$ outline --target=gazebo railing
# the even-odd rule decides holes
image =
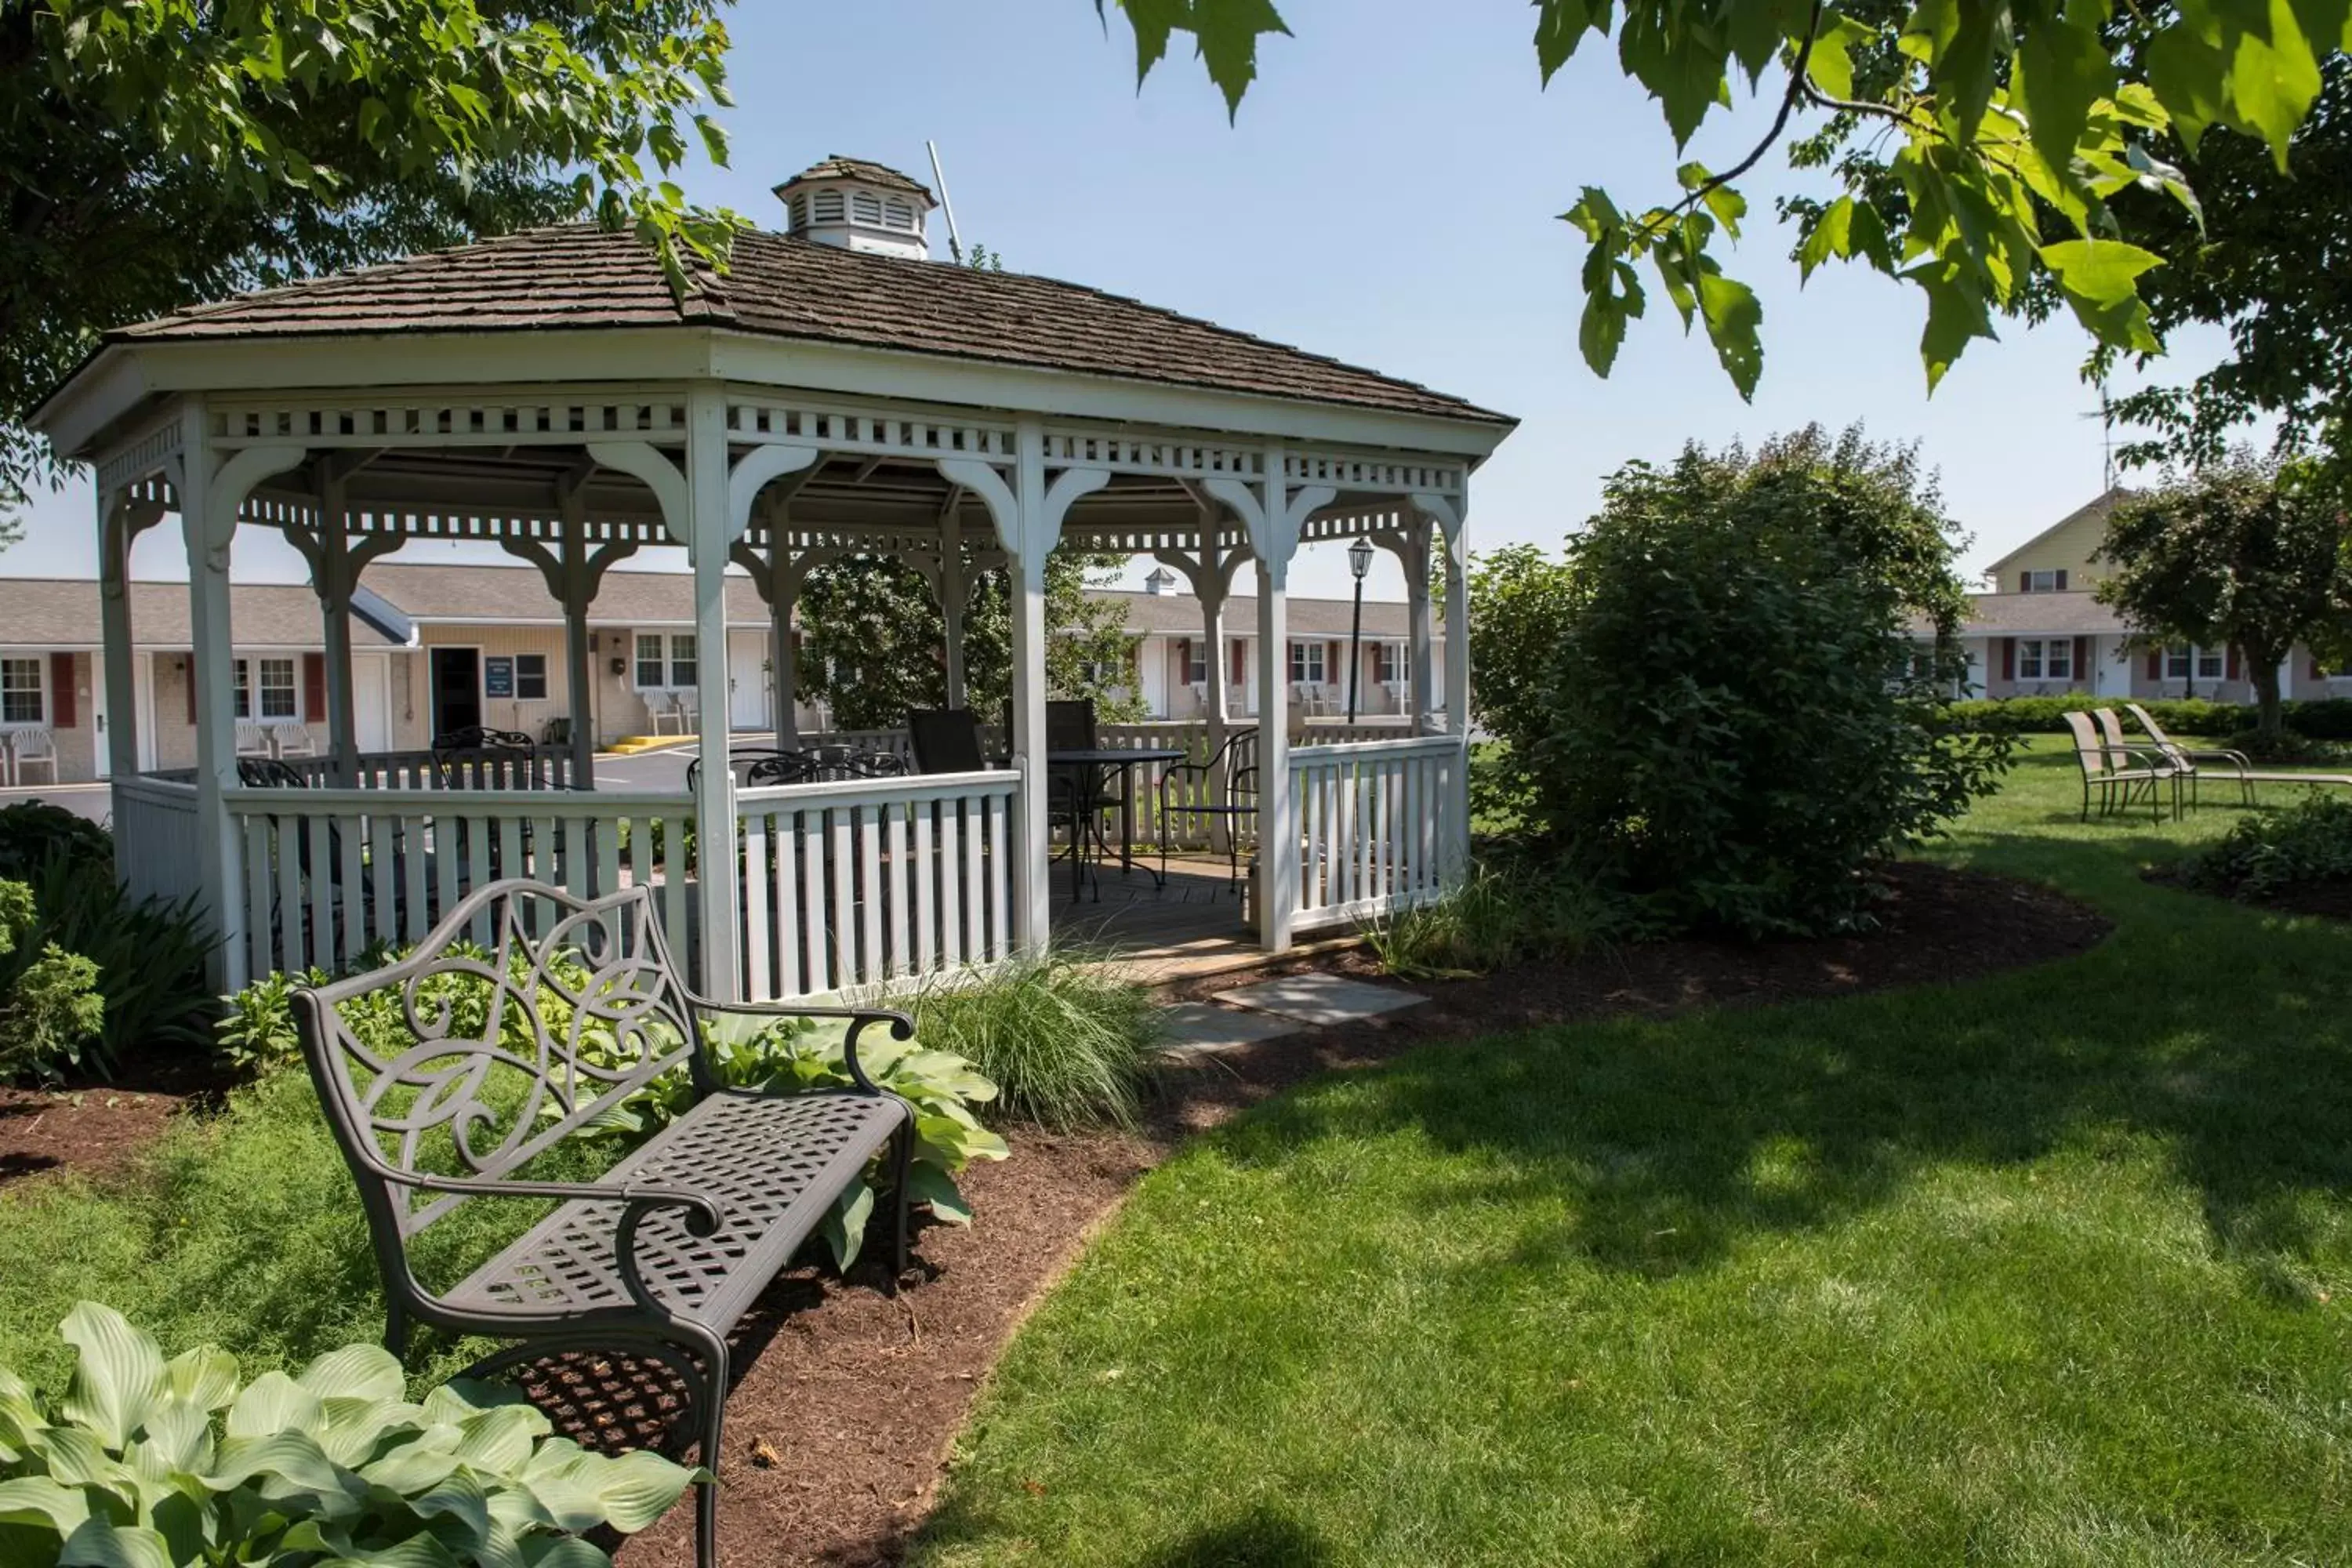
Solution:
[[[1291,752],[1291,784],[1300,829],[1302,887],[1296,927],[1301,930],[1383,918],[1443,896],[1459,877],[1458,847],[1466,838],[1466,753],[1462,737],[1444,736],[1300,747]]]
[[[203,879],[198,853],[198,793],[194,782],[136,775],[115,778],[111,787],[111,821],[118,876],[132,899],[176,900],[202,892]]]
[[[241,896],[252,973],[348,968],[377,943],[412,944],[467,891],[494,879],[529,876],[587,897],[629,886],[653,885],[672,950],[692,963],[697,947],[689,907],[691,799],[682,795],[500,791],[284,788],[227,790],[223,800],[241,846]]]
[[[737,797],[743,848],[743,985],[749,997],[773,1001],[858,989],[885,990],[959,969],[998,963],[1013,952],[1012,903],[1013,806],[1019,778],[1009,771],[786,786],[742,791]]]

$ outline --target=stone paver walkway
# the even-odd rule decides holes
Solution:
[[[1215,1001],[1312,1025],[1328,1026],[1357,1021],[1420,1004],[1427,999],[1416,994],[1329,974],[1306,973],[1265,981],[1215,995]]]
[[[1296,1033],[1297,1026],[1290,1021],[1262,1013],[1197,1002],[1176,1005],[1160,1009],[1160,1050],[1171,1056],[1210,1054]]]

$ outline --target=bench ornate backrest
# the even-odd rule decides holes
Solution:
[[[401,1175],[492,1179],[512,1173],[664,1074],[686,1068],[699,1092],[708,1087],[688,996],[672,966],[647,887],[586,900],[544,885],[515,879],[485,885],[456,906],[401,962],[296,994],[296,1016],[307,1063],[334,1134],[352,1169],[387,1266],[399,1245],[467,1200],[464,1194],[421,1192]]]

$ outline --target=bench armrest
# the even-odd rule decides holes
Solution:
[[[914,1020],[904,1012],[887,1009],[827,1006],[788,1003],[719,1002],[688,992],[687,1000],[697,1012],[784,1018],[839,1018],[852,1021],[845,1040],[845,1058],[849,1073],[860,1092],[875,1096],[885,1092],[867,1077],[857,1054],[858,1040],[865,1028],[877,1023],[887,1023],[891,1037],[903,1042],[913,1037]]]

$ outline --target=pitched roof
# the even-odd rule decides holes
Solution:
[[[16,648],[70,649],[102,646],[99,584],[90,579],[0,578],[0,642]],[[320,603],[310,586],[299,584],[239,584],[232,585],[230,616],[234,644],[239,647],[316,647],[324,646]],[[171,649],[191,647],[189,592],[184,583],[137,581],[131,585],[133,647]],[[354,647],[379,648],[401,646],[367,619],[354,616],[352,625]]]
[[[857,252],[754,229],[738,235],[726,275],[699,274],[682,302],[674,300],[653,255],[631,235],[566,224],[196,306],[109,333],[111,342],[309,337],[362,334],[708,325],[769,335],[1018,364],[1505,426],[1508,417],[1414,384],[1082,286],[1035,277]]]
[[[1203,626],[1200,602],[1189,593],[1159,595],[1130,590],[1087,590],[1089,598],[1122,604],[1125,614],[1125,629],[1131,633],[1199,637]],[[1287,599],[1287,625],[1292,637],[1348,637],[1352,623],[1353,601],[1346,598],[1308,598],[1293,595]],[[1397,601],[1366,599],[1363,607],[1363,635],[1370,638],[1396,639],[1409,636],[1408,605]],[[1233,595],[1226,600],[1223,621],[1226,637],[1255,637],[1257,628],[1257,607],[1255,596]]]
[[[895,169],[869,161],[832,154],[774,188],[780,192],[808,182],[837,179],[853,180],[919,196],[935,205],[936,200],[930,188]]]
[[[467,563],[406,563],[387,560],[367,567],[364,584],[415,621],[562,625],[562,610],[535,567]],[[588,616],[596,625],[669,625],[691,626],[696,621],[692,574],[684,572],[613,570],[603,577]],[[730,625],[765,627],[771,615],[749,578],[731,574],[726,578]]]
[[[2061,593],[2003,593],[1971,595],[1971,609],[1959,633],[1965,637],[2114,635],[2127,630],[2116,610],[2097,602],[2091,592],[2078,590]]]
[[[1990,563],[1986,569],[1988,574],[1999,573],[2016,558],[2036,549],[2060,532],[2083,521],[2104,517],[2137,493],[2126,487],[2115,486],[2067,514]]]

